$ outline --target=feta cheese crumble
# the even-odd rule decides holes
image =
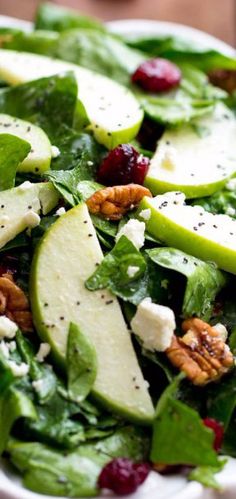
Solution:
[[[144,234],[145,232],[145,223],[140,221],[136,219],[130,219],[119,231],[116,236],[116,242],[119,240],[122,235],[126,236],[134,245],[137,249],[139,249],[143,246],[145,238]]]
[[[9,358],[9,351],[8,344],[3,341],[1,341],[0,344],[0,352],[3,356],[4,357],[7,359]]]
[[[0,316],[0,339],[7,338],[14,338],[18,329],[18,328],[17,324],[5,316]]]
[[[54,145],[52,145],[51,148],[51,154],[52,158],[56,158],[60,155],[60,151],[58,147]]]
[[[40,379],[36,380],[32,382],[32,386],[35,390],[36,392],[40,392],[41,388],[42,389],[44,382],[44,380],[43,379]]]
[[[29,228],[33,228],[39,225],[41,220],[39,215],[36,213],[32,211],[29,211],[24,217],[24,221],[28,227]]]
[[[47,357],[50,352],[51,348],[49,344],[47,343],[41,343],[39,349],[38,353],[36,354],[36,358],[38,361],[38,362],[42,363],[46,357]]]
[[[14,361],[10,360],[9,362],[8,360],[8,364],[11,369],[14,376],[19,377],[25,376],[29,371],[29,365],[25,363],[18,364]]]
[[[64,215],[66,212],[65,208],[64,207],[60,207],[56,212],[55,215],[60,216]]]
[[[151,215],[151,210],[149,208],[141,210],[140,214],[139,212],[139,217],[146,221],[148,221],[150,219]]]
[[[137,266],[129,266],[127,270],[127,273],[128,277],[132,278],[133,277],[138,273],[139,269],[139,267]]]
[[[173,311],[168,307],[156,304],[152,302],[151,298],[145,298],[138,306],[135,314],[131,322],[131,327],[134,333],[142,340],[144,348],[151,351],[157,351],[161,352],[166,350],[170,346],[176,325]]]

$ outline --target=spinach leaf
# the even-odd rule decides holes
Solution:
[[[141,63],[146,59],[146,55],[136,50],[129,48],[120,40],[110,34],[91,29],[74,29],[62,33],[58,39],[55,56],[63,60],[71,62],[87,68],[93,71],[100,73],[125,85],[129,85],[130,81],[131,75]]]
[[[151,453],[151,461],[167,464],[181,464],[197,466],[218,466],[218,458],[216,453],[213,449],[214,433],[204,425],[198,413],[187,405],[176,399],[179,385],[184,376],[181,374],[168,386],[161,396],[157,405],[153,433]]]
[[[181,65],[182,75],[182,79],[180,85],[176,90],[150,95],[139,92],[137,95],[144,110],[148,117],[162,124],[177,125],[213,111],[215,102],[225,98],[227,94],[223,91],[209,84],[206,75],[194,67],[187,65]]]
[[[112,459],[116,457],[125,457],[139,461],[143,461],[147,458],[147,454],[149,445],[149,439],[148,435],[138,428],[127,426],[126,427],[116,430],[113,435],[90,444],[81,444],[76,450],[66,453],[48,446],[32,442],[28,443],[12,440],[8,445],[8,451],[12,462],[24,475],[24,485],[32,490],[36,492],[69,497],[92,496],[97,495],[98,491],[97,486],[97,478],[103,466]]]
[[[135,285],[135,281],[140,282],[136,280],[145,273],[146,263],[143,257],[130,240],[124,236],[121,236],[111,252],[106,255],[97,269],[89,279],[85,283],[86,287],[91,291],[107,288],[113,293],[132,303],[134,299]]]
[[[19,31],[15,33],[10,36],[6,36],[3,40],[1,44],[2,48],[24,52],[30,52],[53,57],[55,53],[59,36],[59,34],[52,31],[39,31],[33,32],[27,32]]]
[[[0,455],[4,451],[12,428],[15,422],[20,418],[24,418],[37,419],[37,414],[33,404],[29,398],[21,391],[11,386],[3,395],[0,399]]]
[[[198,44],[180,37],[178,36],[170,36],[157,35],[153,36],[145,36],[127,37],[126,42],[132,47],[143,51],[153,56],[160,56],[171,60],[178,64],[183,63],[187,63],[199,68],[207,72],[213,69],[236,69],[236,58],[224,54],[214,49],[205,49]]]
[[[206,487],[211,488],[217,490],[222,490],[222,486],[220,485],[215,477],[215,474],[220,472],[224,467],[227,461],[226,459],[222,459],[218,462],[217,466],[201,466],[197,467],[191,471],[187,478],[190,480],[197,481]]]
[[[85,16],[80,14],[76,11],[71,9],[52,4],[53,3],[42,2],[39,6],[36,13],[35,25],[35,29],[46,30],[61,31],[72,28],[90,28],[102,31],[106,30],[105,26],[98,20],[92,17]]]
[[[77,83],[72,71],[62,75],[57,75],[36,80],[26,83],[4,89],[0,89],[0,112],[26,119],[36,124],[44,129],[48,133],[50,138],[54,137],[59,134],[56,132],[62,123],[68,127],[72,127],[77,103]]]
[[[195,199],[191,204],[196,205],[202,206],[205,210],[210,212],[214,214],[225,214],[229,215],[234,218],[236,218],[236,191],[227,190],[226,188],[222,190],[215,193],[209,197]]]
[[[102,160],[107,150],[95,140],[93,136],[88,133],[77,131],[65,125],[61,125],[54,133],[53,138],[54,142],[60,150],[60,155],[52,161],[51,169],[56,170],[66,170],[75,168],[80,161],[80,167],[81,173],[80,180],[91,179],[95,179],[95,170]],[[84,158],[84,162],[82,162],[82,158]]]
[[[226,283],[226,276],[211,263],[204,262],[181,251],[173,248],[157,248],[146,251],[150,259],[158,265],[182,274],[187,278],[186,286],[183,299],[182,312],[185,318],[195,315],[205,320],[209,320],[212,311],[213,303],[217,294]]]
[[[46,173],[45,177],[51,181],[54,186],[62,196],[69,205],[74,206],[78,204],[81,200],[85,200],[89,197],[97,190],[102,188],[103,186],[95,182],[91,181],[82,180],[82,179],[90,176],[90,172],[91,168],[88,165],[89,161],[86,160],[86,156],[82,156],[82,157],[78,162],[77,166],[71,170],[51,170]]]
[[[97,373],[97,360],[96,351],[94,347],[87,336],[85,336],[77,325],[72,323],[69,328],[66,360],[68,381],[68,390],[70,398],[76,402],[81,402],[88,396],[94,384]]]
[[[0,190],[11,189],[15,184],[15,178],[17,169],[19,165],[27,156],[31,149],[30,144],[24,140],[21,139],[16,136],[8,134],[0,134]]]
[[[224,430],[226,431],[229,424],[234,411],[236,407],[236,393],[235,389],[236,381],[236,369],[234,368],[233,372],[223,379],[218,383],[210,386],[208,390],[207,399],[207,414],[211,417],[222,423],[224,426]]]

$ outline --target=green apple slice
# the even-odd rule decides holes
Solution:
[[[0,114],[0,133],[8,133],[16,136],[29,142],[31,146],[31,151],[22,163],[18,166],[18,171],[31,172],[40,174],[49,169],[52,155],[50,142],[44,131],[40,128],[26,121],[4,114]]]
[[[91,292],[86,289],[84,283],[93,272],[101,261],[103,256],[86,204],[80,204],[59,218],[46,233],[34,256],[30,283],[33,318],[38,332],[43,339],[50,343],[55,359],[59,364],[64,365],[69,326],[71,322],[77,324],[83,333],[88,336],[96,350],[98,366],[96,379],[93,389],[93,393],[105,406],[130,419],[142,423],[150,423],[154,415],[154,411],[147,387],[141,371],[132,345],[131,338],[122,314],[120,306],[116,297],[106,290],[102,290]]]
[[[236,274],[236,221],[227,215],[215,215],[208,212],[199,206],[190,206],[185,204],[185,196],[180,192],[171,192],[164,195],[159,195],[154,198],[143,198],[139,207],[139,212],[142,218],[142,211],[148,209],[150,217],[146,222],[146,226],[149,233],[169,246],[177,248],[200,259],[215,262],[220,269]]]
[[[40,220],[37,215],[41,213],[46,214],[52,210],[57,205],[59,197],[58,193],[50,182],[46,183],[36,183],[34,184],[27,181],[19,186],[11,189],[0,192],[0,248],[13,239],[20,233],[26,229],[34,226],[38,224]]]
[[[89,127],[93,132],[97,141],[109,148],[113,148],[120,143],[124,142],[128,142],[136,136],[143,118],[143,112],[140,108],[139,104],[135,97],[128,89],[104,76],[81,67],[74,64],[43,56],[33,54],[0,49],[0,77],[10,84],[17,84],[29,81],[67,71],[73,71],[78,81],[78,86],[79,98],[84,106],[90,123]]]
[[[152,158],[149,171],[144,184],[151,190],[153,194],[161,194],[166,192],[179,190],[185,193],[186,197],[191,198],[210,195],[222,188],[228,179],[236,170],[236,145],[235,141],[236,133],[236,120],[233,113],[224,105],[220,103],[217,104],[213,113],[208,116],[199,118],[192,123],[183,126],[179,128],[169,130],[164,133],[158,144],[156,152]]]

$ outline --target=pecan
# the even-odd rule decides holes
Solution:
[[[185,333],[183,337],[179,337],[173,336],[171,345],[166,351],[167,356],[173,365],[186,373],[187,377],[196,385],[204,385],[210,382],[218,379],[227,372],[233,366],[234,360],[233,356],[229,348],[222,339],[217,331],[207,323],[197,318],[194,318],[183,321],[182,328]]]
[[[25,294],[22,289],[15,284],[13,276],[9,273],[4,273],[0,278],[0,314],[5,315],[10,319],[17,323],[20,329],[24,331],[33,331],[32,317],[29,308],[29,303],[27,298]]]
[[[236,88],[236,71],[234,70],[227,70],[217,69],[219,70],[214,70],[209,73],[209,79],[212,84],[217,86],[231,94]]]
[[[118,186],[108,187],[95,192],[87,201],[87,205],[89,210],[92,214],[99,214],[103,216],[107,219],[113,220],[117,220],[121,219],[124,214],[138,205],[141,200],[144,196],[152,197],[151,192],[146,188],[138,184],[129,184]]]

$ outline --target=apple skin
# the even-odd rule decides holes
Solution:
[[[154,206],[151,198],[144,197],[141,202],[138,209],[137,215],[138,217],[139,212],[145,209],[151,209],[151,215],[149,219],[146,223],[146,230],[153,236],[171,247],[179,249],[189,254],[206,261],[215,262],[219,268],[236,275],[236,249],[234,250],[210,240],[195,232],[181,226],[166,216]]]
[[[151,425],[154,417],[154,409],[146,387],[140,386],[140,390],[132,389],[132,396],[127,404],[127,395],[121,400],[117,400],[113,388],[109,394],[109,383],[105,383],[106,389],[101,381],[101,371],[108,373],[105,368],[106,358],[111,359],[113,355],[119,355],[119,346],[126,349],[126,362],[131,362],[125,370],[121,365],[116,377],[111,376],[112,382],[117,379],[123,393],[131,390],[130,380],[134,374],[130,377],[130,372],[134,372],[140,385],[144,382],[129,336],[129,332],[120,311],[117,298],[112,295],[114,310],[110,312],[103,299],[102,314],[96,308],[96,300],[101,292],[91,292],[84,288],[83,296],[78,295],[76,299],[81,299],[80,307],[76,309],[67,304],[68,296],[75,298],[75,291],[74,282],[82,282],[90,275],[91,271],[86,262],[81,263],[82,253],[86,252],[86,260],[90,262],[90,266],[96,268],[96,262],[100,262],[103,257],[86,205],[80,204],[60,217],[44,235],[35,251],[31,268],[30,283],[30,297],[34,323],[38,333],[42,339],[50,344],[53,358],[55,363],[62,372],[66,372],[66,359],[65,355],[66,345],[66,327],[67,321],[66,314],[70,315],[70,320],[79,325],[79,318],[87,327],[86,334],[90,334],[91,330],[98,330],[92,340],[96,349],[96,337],[101,327],[101,317],[107,316],[103,329],[106,335],[102,342],[99,338],[99,343],[106,346],[106,351],[103,359],[97,348],[98,368],[98,374],[99,382],[95,381],[91,394],[95,399],[105,407],[129,420],[141,425]],[[60,279],[54,283],[48,301],[48,308],[43,306],[46,294],[42,298],[42,286],[40,282],[40,276],[44,275],[46,284],[50,282],[51,277],[44,268],[40,270],[42,251],[54,273],[60,274]],[[75,280],[72,284],[72,288],[66,284],[71,282],[70,274],[71,268],[63,277],[63,269],[60,271],[60,262],[70,258],[73,265],[74,258],[77,264],[73,270]],[[49,316],[45,315],[45,310],[52,310],[51,321],[56,324],[57,336],[50,331],[50,327],[46,326]],[[76,238],[75,243],[71,245],[70,232],[76,225]],[[120,326],[108,329],[110,315],[113,323],[121,325],[122,331],[116,329]],[[58,319],[59,310],[65,317],[61,331]],[[81,232],[86,229],[87,237],[88,232],[94,236],[85,240]],[[102,290],[106,302],[111,297],[110,293],[106,290]],[[52,236],[50,245],[44,250],[44,243]],[[50,248],[53,248],[53,254],[52,265],[50,258]],[[90,244],[96,237],[95,250]],[[61,235],[54,229],[61,225]],[[93,309],[94,314],[88,314],[88,308]],[[113,343],[106,340],[111,337],[111,332],[113,336]],[[125,373],[121,384],[119,380],[123,372]],[[60,258],[56,257],[58,249],[60,253]],[[65,249],[61,248],[65,240]],[[59,248],[55,247],[59,240]],[[54,302],[50,301],[52,294]],[[80,244],[82,238],[84,242]],[[64,226],[63,221],[67,222]]]
[[[158,179],[151,176],[147,176],[145,180],[144,185],[149,188],[153,195],[165,194],[166,192],[175,191],[179,191],[183,192],[186,196],[186,198],[192,199],[200,197],[204,197],[209,196],[213,194],[217,191],[222,189],[229,180],[230,179],[230,175],[225,178],[218,181],[207,184],[188,185],[169,183]]]

